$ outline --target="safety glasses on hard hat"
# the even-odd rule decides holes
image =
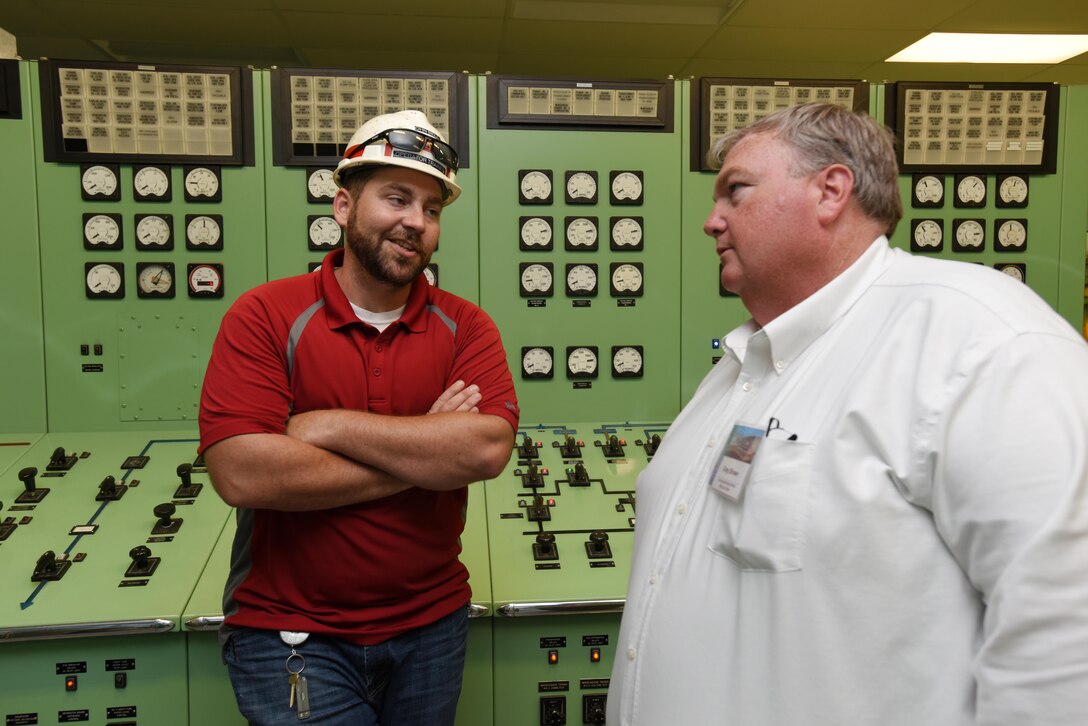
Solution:
[[[456,151],[448,144],[436,138],[415,130],[401,129],[389,129],[379,133],[368,139],[347,149],[344,158],[349,159],[361,156],[365,147],[376,142],[383,140],[394,148],[418,153],[428,149],[436,160],[450,168],[455,173],[458,169],[458,157]]]

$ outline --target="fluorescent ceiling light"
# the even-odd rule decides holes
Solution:
[[[1058,63],[1088,51],[1088,35],[998,34],[970,33],[932,33],[885,60],[892,62],[957,63],[1046,64]]]

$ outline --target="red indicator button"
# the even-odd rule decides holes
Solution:
[[[78,679],[76,675],[70,675],[65,677],[65,690],[70,692],[78,690]]]

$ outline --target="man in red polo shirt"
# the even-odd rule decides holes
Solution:
[[[440,212],[458,197],[456,154],[420,111],[403,111],[370,120],[355,133],[334,175],[339,189],[333,201],[334,216],[345,229],[346,248],[330,253],[316,272],[265,284],[241,296],[224,317],[207,370],[200,408],[201,446],[213,484],[225,501],[238,509],[238,527],[224,599],[223,652],[242,714],[253,724],[309,723],[399,726],[452,724],[461,683],[470,592],[467,572],[458,559],[468,484],[498,476],[510,456],[519,415],[513,384],[496,326],[478,306],[429,285],[422,273],[438,243]]]

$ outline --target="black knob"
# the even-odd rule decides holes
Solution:
[[[50,465],[62,466],[66,463],[67,457],[66,453],[63,447],[57,447],[54,451],[50,459]]]
[[[111,495],[115,493],[117,488],[115,476],[107,475],[102,481],[99,486],[100,493]]]
[[[132,559],[136,567],[142,569],[146,569],[148,565],[148,561],[151,555],[151,550],[145,545],[139,545],[129,550],[129,555]]]
[[[35,478],[38,472],[37,467],[27,467],[22,469],[18,473],[18,478],[23,484],[27,492],[31,492],[35,490]]]
[[[580,481],[584,480],[588,478],[588,475],[584,463],[578,462],[575,466],[575,479]]]
[[[176,512],[176,507],[173,503],[167,502],[155,506],[153,510],[154,515],[159,518],[159,526],[168,527],[172,524],[172,515]]]
[[[540,544],[545,545],[549,545],[555,542],[555,534],[548,532],[542,532],[537,534],[536,541]]]
[[[186,487],[190,487],[191,483],[192,465],[188,463],[183,463],[177,466],[176,472],[181,480],[181,486]]]
[[[608,533],[603,531],[595,531],[590,533],[589,540],[594,551],[597,552],[603,551],[605,545],[609,538]]]
[[[55,553],[51,550],[47,550],[37,560],[35,571],[36,574],[54,574],[57,570]]]

